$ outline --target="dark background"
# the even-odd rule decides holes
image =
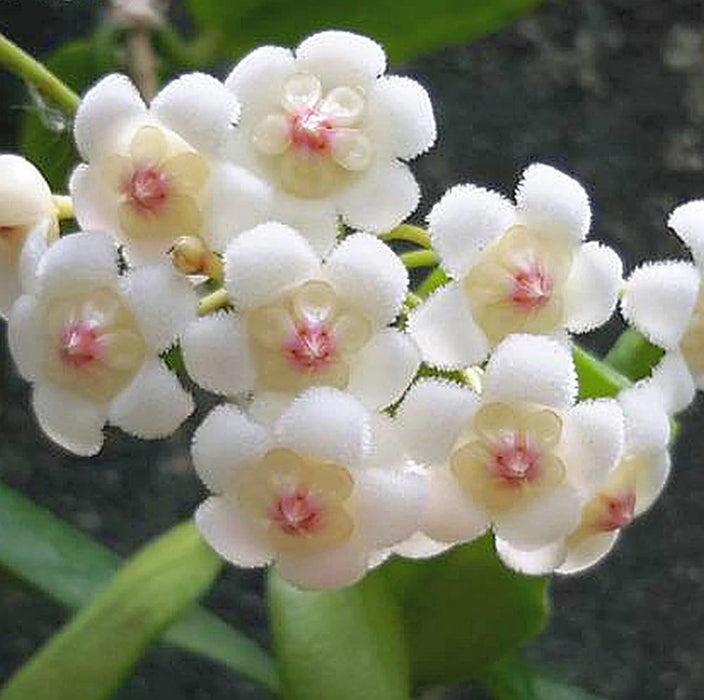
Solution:
[[[429,88],[435,103],[440,130],[438,146],[415,167],[425,189],[424,213],[451,183],[470,181],[512,193],[520,169],[538,159],[572,172],[592,192],[594,212],[593,235],[617,247],[628,270],[642,259],[685,254],[665,229],[666,214],[677,204],[704,194],[704,16],[701,3],[683,0],[575,0],[547,3],[521,21],[470,46],[447,49],[396,69],[414,75]],[[682,418],[684,438],[676,445],[674,474],[662,500],[627,532],[612,555],[598,568],[582,576],[553,580],[553,615],[545,636],[528,646],[528,655],[562,677],[613,700],[699,700],[704,697],[704,533],[703,412],[701,399]],[[66,455],[42,437],[29,410],[28,388],[16,375],[6,349],[4,325],[0,322],[0,478],[124,555],[131,553],[141,544],[192,513],[203,494],[191,470],[185,445],[203,411],[167,442],[144,443],[110,430],[102,455],[89,461]],[[118,696],[120,700],[262,698],[261,692],[216,665],[165,649],[153,650]],[[83,35],[101,8],[88,0],[0,0],[0,28],[32,52],[41,53],[65,38]],[[14,583],[0,580],[0,677],[21,664],[66,618],[64,610]],[[260,575],[229,567],[207,599],[209,606],[263,643],[268,643]],[[17,84],[0,72],[0,149],[13,151],[16,125],[27,102]],[[616,320],[603,333],[585,338],[588,346],[603,351],[620,327]],[[475,698],[469,689],[428,693],[436,700]]]

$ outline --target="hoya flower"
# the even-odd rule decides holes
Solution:
[[[612,249],[595,242],[582,243],[589,230],[591,214],[587,193],[575,180],[549,166],[534,163],[524,171],[516,192],[515,205],[498,193],[471,185],[460,185],[450,189],[433,208],[428,218],[433,245],[441,256],[442,265],[454,280],[434,294],[409,320],[409,329],[419,344],[424,359],[432,364],[447,367],[462,367],[483,361],[491,348],[511,333],[552,334],[566,329],[573,332],[588,331],[604,323],[612,313],[621,284],[622,263]]]
[[[263,220],[269,204],[269,188],[244,170],[223,161],[221,153],[238,113],[235,97],[215,79],[204,74],[195,73],[182,76],[165,87],[147,108],[132,83],[123,75],[113,74],[106,77],[89,90],[83,98],[75,118],[74,135],[79,152],[86,161],[75,169],[70,181],[76,218],[83,229],[108,231],[125,245],[130,259],[136,264],[161,260],[177,238],[184,235],[199,236],[214,250],[221,250],[233,235]]]
[[[222,557],[241,567],[258,567],[274,562],[281,576],[302,588],[334,588],[350,585],[365,575],[372,553],[407,538],[418,527],[423,507],[423,479],[409,470],[399,453],[396,457],[383,445],[384,431],[378,431],[371,415],[349,395],[331,388],[312,388],[294,401],[271,428],[256,421],[232,405],[220,405],[209,414],[194,435],[192,453],[196,470],[213,495],[196,511],[196,522],[205,539]]]
[[[19,156],[12,154],[0,154],[0,318],[6,317],[13,302],[21,294],[19,269],[23,247],[30,231],[37,228],[45,238],[53,236],[58,232],[58,219],[51,192],[48,184],[39,171],[30,162]]]
[[[278,191],[274,218],[303,230],[318,252],[327,253],[334,241],[338,214],[352,228],[378,232],[388,230],[401,223],[418,205],[419,187],[405,162],[428,150],[435,140],[436,128],[431,104],[425,89],[409,78],[385,75],[386,59],[383,49],[369,38],[342,31],[325,31],[308,37],[293,51],[281,47],[267,46],[256,49],[236,65],[225,83],[243,106],[231,153],[233,159],[273,184]]]
[[[324,264],[303,236],[284,224],[266,223],[244,233],[230,243],[225,254],[225,284],[237,311],[201,318],[189,327],[182,341],[183,357],[190,376],[205,388],[231,397],[243,392],[276,392],[293,395],[313,385],[326,385],[351,392],[371,409],[387,406],[402,396],[420,364],[418,350],[408,335],[389,326],[401,309],[408,287],[407,272],[394,252],[374,236],[360,233],[348,237],[334,249]]]
[[[560,541],[578,525],[581,504],[587,500],[591,485],[612,469],[621,455],[623,440],[623,414],[615,400],[575,402],[577,387],[575,371],[569,351],[557,341],[540,336],[514,335],[501,342],[487,364],[481,398],[470,390],[440,380],[420,380],[407,394],[396,417],[401,438],[411,457],[426,467],[429,481],[423,534],[438,543],[469,542],[491,525],[497,537],[514,549],[530,552]],[[432,554],[426,540],[424,547]]]
[[[118,275],[116,243],[105,233],[77,233],[63,238],[49,248],[40,261],[35,276],[26,275],[24,292],[12,307],[8,321],[9,348],[21,375],[34,384],[32,401],[35,414],[44,432],[58,444],[77,455],[90,456],[100,451],[103,441],[102,427],[107,422],[141,438],[156,438],[171,434],[192,411],[192,400],[158,356],[171,345],[187,323],[195,317],[197,301],[190,282],[167,266],[146,266],[122,276]]]
[[[680,410],[688,404],[695,389],[704,389],[704,287],[701,283],[704,266],[704,200],[695,200],[677,207],[670,215],[668,224],[692,252],[694,263],[682,261],[664,261],[643,264],[633,272],[627,282],[621,305],[622,315],[652,342],[665,349],[670,367],[668,373],[679,386],[682,399],[674,410]],[[680,379],[674,379],[675,373]]]

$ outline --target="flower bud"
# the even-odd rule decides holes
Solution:
[[[203,274],[209,277],[218,279],[222,278],[222,264],[220,258],[215,254],[211,252],[200,238],[193,236],[182,236],[176,240],[169,252],[172,257],[172,262],[175,268],[185,274]]]

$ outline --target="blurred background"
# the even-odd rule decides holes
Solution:
[[[425,193],[418,221],[450,184],[469,181],[511,194],[520,170],[532,161],[544,161],[572,173],[593,195],[593,235],[618,249],[628,270],[644,259],[686,255],[664,226],[667,213],[678,203],[704,195],[704,13],[701,3],[681,0],[574,0],[544,2],[492,35],[393,66],[395,72],[412,75],[427,87],[434,101],[440,131],[437,146],[414,166]],[[544,636],[527,647],[528,656],[557,675],[612,700],[700,700],[704,695],[704,414],[701,398],[682,418],[682,436],[675,448],[673,476],[665,494],[652,510],[627,531],[610,557],[589,574],[552,581],[553,615]],[[204,494],[191,470],[187,450],[189,436],[213,400],[202,395],[200,412],[169,440],[147,444],[110,430],[103,453],[89,461],[66,455],[41,435],[30,412],[28,386],[17,377],[7,350],[4,324],[0,321],[0,478],[124,556],[191,513]],[[140,664],[135,675],[116,696],[121,700],[167,698],[174,700],[264,699],[262,692],[216,665],[157,646]],[[83,36],[102,19],[104,6],[90,0],[0,0],[0,30],[32,53],[42,56],[67,40]],[[6,677],[63,623],[66,611],[14,581],[0,577],[0,677]],[[206,600],[208,606],[267,646],[268,640],[260,574],[228,567]],[[15,151],[21,123],[28,110],[36,119],[38,108],[18,81],[0,72],[0,150]],[[603,354],[621,328],[616,319],[604,330],[583,338],[587,346]],[[61,118],[48,112],[37,116],[53,125],[58,150],[45,154],[49,167],[71,155],[61,150]],[[469,688],[428,692],[434,700],[480,698]],[[178,1],[172,3],[170,17],[187,31],[188,17]],[[230,65],[224,61],[217,72],[223,78]]]

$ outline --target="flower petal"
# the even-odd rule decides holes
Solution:
[[[70,178],[68,187],[72,198],[75,217],[82,230],[105,231],[115,234],[119,229],[117,210],[117,199],[115,193],[111,191],[98,171],[97,166],[91,166],[84,164],[79,164],[73,171]]]
[[[42,373],[43,365],[43,337],[44,333],[39,305],[35,297],[28,295],[21,295],[12,306],[8,319],[7,335],[9,348],[19,372],[25,380],[36,381]]]
[[[544,575],[552,572],[562,564],[566,556],[566,547],[563,539],[542,548],[530,551],[525,551],[512,547],[509,543],[496,536],[495,545],[497,553],[505,565],[514,570],[527,575]]]
[[[367,571],[367,553],[356,542],[352,541],[334,548],[306,555],[302,554],[287,553],[280,555],[276,562],[276,569],[280,576],[291,583],[304,589],[314,590],[339,588],[349,586],[360,580]]]
[[[590,242],[581,246],[574,258],[565,289],[565,316],[568,329],[578,333],[589,331],[605,323],[613,312],[622,283],[623,265],[617,254],[610,248],[595,242]]]
[[[666,353],[654,370],[650,381],[653,387],[658,390],[664,409],[669,416],[679,413],[693,402],[696,389],[692,375],[681,353],[676,351]]]
[[[52,232],[54,222],[51,218],[46,218],[35,225],[28,233],[23,246],[19,261],[19,278],[23,293],[38,294],[40,286],[38,276],[40,262],[49,247],[49,237]]]
[[[654,263],[647,263],[637,268],[628,279],[621,303],[621,311],[625,319],[632,324],[652,342],[668,349],[675,349],[684,334],[691,319],[700,284],[700,277],[698,271],[692,264],[684,262],[666,261]]]
[[[513,335],[501,342],[488,362],[484,377],[483,400],[487,402],[499,401],[512,402],[519,401],[536,403],[561,409],[569,408],[574,402],[577,394],[577,377],[569,349],[553,339],[541,336]]]
[[[0,226],[34,225],[37,221],[54,215],[54,207],[51,191],[48,184],[39,170],[30,162],[24,158],[15,154],[3,153],[0,157],[0,173],[2,173],[2,184],[0,188]]]
[[[452,547],[454,543],[441,542],[437,542],[421,532],[416,532],[409,538],[403,542],[393,547],[393,553],[405,558],[416,559],[421,559],[430,558],[438,555]]]
[[[656,451],[667,448],[670,437],[670,422],[661,397],[656,386],[651,382],[645,382],[620,392],[617,399],[623,411],[625,423],[625,431],[624,454],[629,455],[635,455],[642,452]]]
[[[286,223],[301,233],[319,256],[326,256],[334,246],[338,231],[337,223],[338,219],[336,208],[331,200],[305,199],[291,196],[282,191],[277,191],[274,204],[272,219]]]
[[[641,457],[639,467],[636,473],[636,504],[634,514],[637,518],[652,506],[662,492],[667,482],[671,468],[671,457],[666,448]]]
[[[567,552],[567,557],[561,566],[555,572],[562,574],[574,574],[589,568],[594,565],[609,553],[615,544],[621,531],[616,530],[611,532],[598,533],[590,537],[582,539],[575,545],[570,547]]]
[[[524,171],[516,192],[516,206],[519,222],[536,231],[567,238],[576,244],[585,238],[589,230],[591,219],[591,212],[588,195],[584,189],[577,181],[556,169],[543,164],[533,164]]]
[[[438,290],[410,315],[408,322],[409,332],[419,346],[423,359],[430,364],[445,368],[461,368],[483,361],[489,351],[489,340],[473,319],[467,297],[459,282],[452,282]]]
[[[247,568],[264,566],[271,561],[273,554],[248,517],[236,504],[218,496],[209,498],[200,505],[195,514],[196,525],[207,542],[220,556],[238,566]]]
[[[668,219],[668,226],[672,228],[683,242],[690,248],[695,261],[701,269],[704,265],[704,200],[694,200],[679,206],[671,213]]]

